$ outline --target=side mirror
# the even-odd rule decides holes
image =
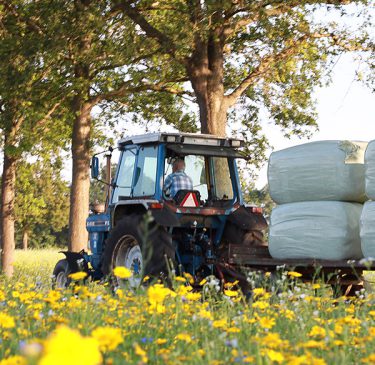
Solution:
[[[91,176],[93,179],[97,179],[99,175],[99,158],[95,156],[93,156],[91,160]]]

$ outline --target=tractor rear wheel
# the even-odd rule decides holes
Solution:
[[[120,266],[125,267],[132,271],[133,275],[128,280],[131,287],[135,288],[140,286],[143,280],[146,275],[154,278],[164,278],[168,277],[168,266],[165,258],[175,260],[175,250],[172,243],[171,235],[162,227],[153,226],[148,233],[148,237],[144,237],[141,231],[142,216],[135,215],[122,218],[117,224],[106,241],[103,255],[102,270],[105,275],[111,274],[114,268]],[[117,284],[122,284],[121,280],[116,279]]]

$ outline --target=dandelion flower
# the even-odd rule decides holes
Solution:
[[[0,311],[0,328],[10,329],[15,327],[15,323],[14,318],[10,316],[5,313],[1,313]]]
[[[73,273],[68,276],[74,281],[77,281],[82,280],[87,277],[87,273],[85,272],[75,272],[77,273]]]
[[[177,335],[176,334],[175,339],[178,340],[184,341],[188,343],[192,342],[192,339],[190,335],[185,333],[182,333]]]
[[[291,277],[298,278],[302,276],[302,274],[294,271],[289,271],[287,274]]]
[[[99,342],[100,350],[104,352],[105,351],[112,351],[117,348],[118,345],[123,342],[123,338],[121,334],[121,330],[118,328],[110,327],[106,326],[108,327],[99,327],[93,330],[91,334],[93,338],[94,338]]]
[[[2,360],[0,360],[0,365],[26,365],[27,363],[25,358],[21,356],[17,355],[16,355],[14,356],[13,356],[6,358]]]
[[[118,266],[114,268],[113,272],[115,276],[121,279],[127,279],[131,277],[132,275],[132,271],[127,268],[122,266]]]
[[[42,357],[37,365],[62,365],[69,364],[92,365],[98,365],[103,361],[99,349],[99,344],[96,339],[88,337],[83,337],[77,330],[73,330],[63,325],[56,329],[45,342]]]

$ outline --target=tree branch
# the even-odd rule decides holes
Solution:
[[[124,0],[115,6],[112,11],[120,10],[138,25],[140,26],[142,30],[146,33],[148,37],[155,39],[160,45],[164,51],[166,53],[172,57],[177,59],[176,52],[176,47],[173,40],[150,24],[142,14],[138,10],[135,5],[133,7],[130,0]]]
[[[234,89],[231,93],[225,96],[225,101],[229,107],[233,106],[237,100],[247,89],[256,79],[258,79],[268,72],[275,63],[282,61],[295,54],[299,51],[299,46],[305,42],[310,38],[312,39],[321,38],[328,38],[334,36],[330,33],[311,33],[313,34],[308,34],[301,37],[297,40],[290,46],[284,49],[280,52],[276,54],[272,54],[264,57],[257,67],[255,67],[249,75],[240,83],[238,87]]]
[[[51,116],[57,109],[62,103],[65,99],[67,97],[63,97],[60,101],[55,103],[49,110],[45,115],[44,117],[37,121],[36,126],[37,127],[39,127],[43,125]]]
[[[116,64],[110,64],[99,67],[97,69],[90,73],[90,78],[92,78],[102,71],[113,70],[113,69],[125,66],[124,63],[120,63]],[[161,48],[147,54],[136,57],[135,58],[128,61],[127,64],[135,64],[151,57],[157,54],[161,51]],[[98,57],[97,60],[99,59]]]
[[[174,88],[171,84],[189,81],[189,78],[182,78],[151,84],[153,83],[144,83],[138,86],[132,86],[130,81],[125,82],[115,90],[97,95],[93,96],[89,101],[90,103],[95,104],[105,100],[110,101],[120,97],[123,97],[129,94],[145,91],[168,92],[168,93],[181,96],[185,95],[194,96],[190,92]]]

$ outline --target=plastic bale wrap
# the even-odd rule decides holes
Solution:
[[[360,226],[361,246],[364,257],[368,257],[375,258],[375,201],[370,201],[365,203],[362,213],[360,221],[361,222]]]
[[[367,142],[333,141],[313,142],[289,148],[272,153],[269,160],[268,169],[268,181],[271,198],[278,204],[306,201],[347,201],[363,203],[366,199],[365,190],[365,173],[364,158]]]
[[[366,194],[370,200],[375,200],[375,140],[369,143],[366,150],[365,157],[365,184]]]
[[[353,203],[330,201],[319,201],[315,202],[300,202],[287,204],[276,207],[272,212],[271,216],[269,238],[269,250],[272,257],[278,259],[291,259],[295,258],[331,260],[356,259],[362,258],[361,244],[359,230],[360,215],[363,207],[361,204]]]

